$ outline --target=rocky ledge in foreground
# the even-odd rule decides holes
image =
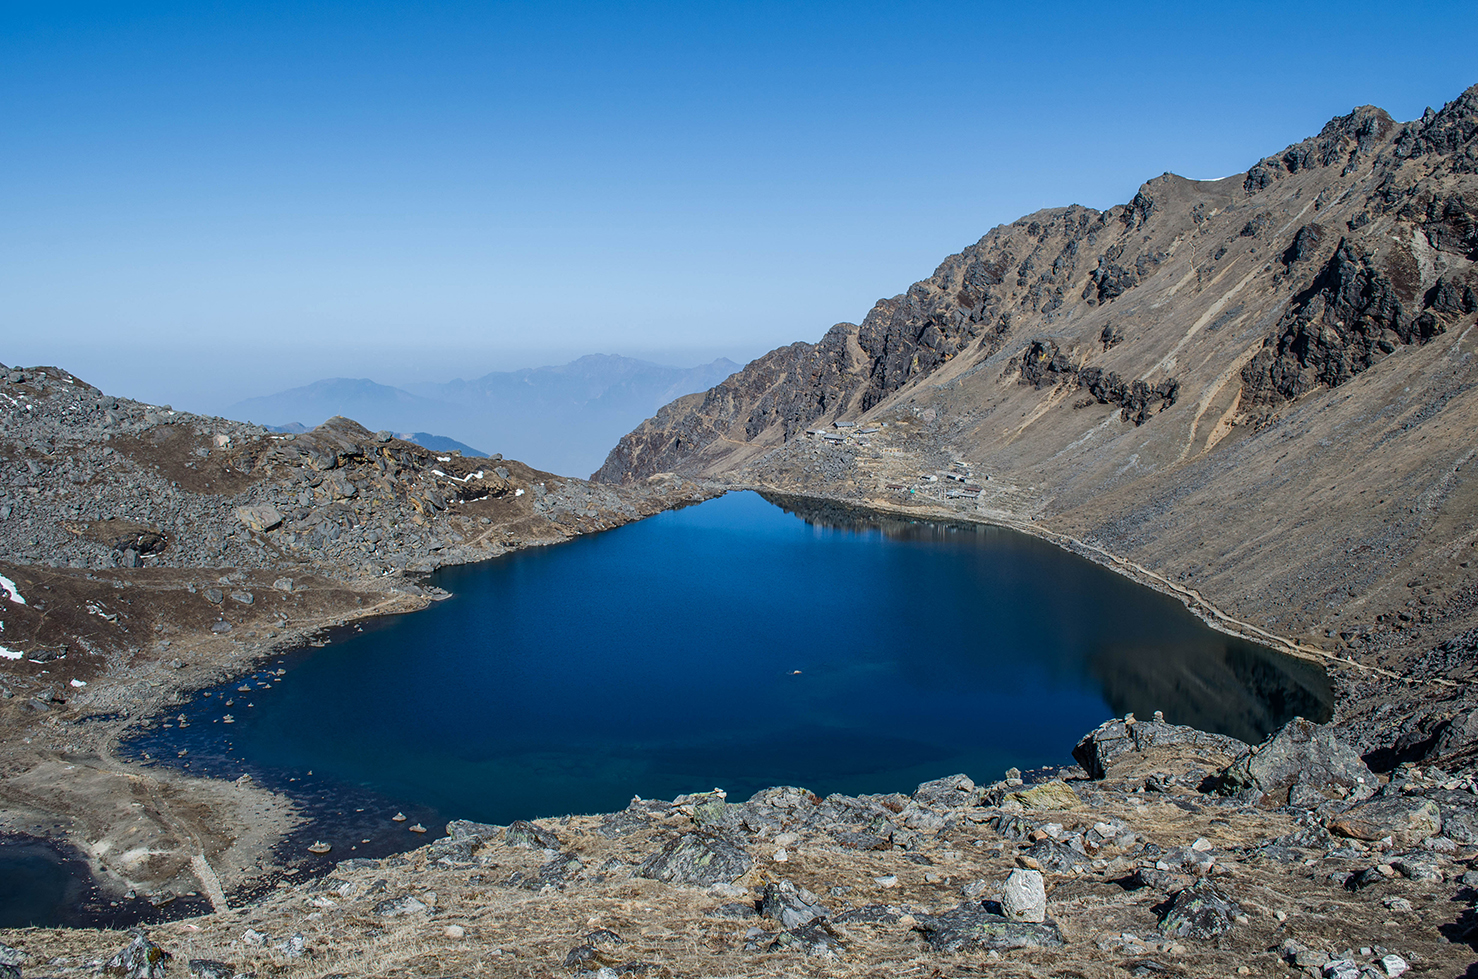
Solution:
[[[1258,746],[1133,716],[1099,726],[1074,751],[1082,765],[1036,785],[1015,774],[986,787],[961,774],[923,784],[912,794],[819,797],[803,788],[777,786],[735,805],[719,790],[662,801],[634,799],[622,812],[494,826],[455,820],[444,838],[402,857],[342,861],[328,877],[278,891],[249,906],[157,927],[148,934],[33,929],[0,933],[8,963],[28,976],[105,970],[111,974],[160,975],[134,963],[163,962],[174,974],[571,976],[862,975],[1167,976],[1300,975],[1341,978],[1464,974],[1478,941],[1473,902],[1478,896],[1478,792],[1472,768],[1450,773],[1406,764],[1378,775],[1330,729],[1298,719]]]

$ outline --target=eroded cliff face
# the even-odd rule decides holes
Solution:
[[[677,400],[623,439],[594,478],[619,483],[668,472],[790,492],[965,514],[1042,528],[1128,558],[1256,626],[1329,649],[1457,629],[1478,603],[1463,549],[1478,539],[1478,499],[1464,472],[1477,419],[1471,333],[1478,307],[1478,96],[1478,88],[1406,125],[1369,106],[1332,120],[1316,135],[1221,181],[1192,181],[1168,173],[1145,184],[1129,203],[1101,211],[1076,206],[1045,210],[992,230],[901,295],[877,303],[860,325],[838,324],[817,344],[798,343],[769,353],[709,392]]]

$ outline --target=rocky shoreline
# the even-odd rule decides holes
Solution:
[[[300,435],[283,436],[249,424],[189,414],[107,395],[58,367],[0,368],[0,676],[0,831],[70,841],[91,862],[103,887],[160,904],[280,876],[272,845],[302,820],[291,799],[250,784],[223,783],[119,758],[118,741],[128,730],[209,686],[360,619],[416,611],[441,596],[421,582],[434,569],[569,539],[708,498],[719,491],[674,477],[617,490],[530,469],[517,461],[439,454],[339,418]]]
[[[1471,769],[1461,773],[1407,764],[1378,775],[1330,728],[1296,720],[1258,747],[1184,727],[1130,717],[1100,725],[1073,752],[1079,764],[1033,785],[1014,773],[987,786],[959,774],[920,785],[912,794],[818,797],[801,787],[776,787],[734,804],[719,789],[666,801],[634,799],[623,812],[542,819],[499,827],[454,820],[440,839],[402,856],[342,861],[324,878],[275,890],[247,906],[157,926],[146,934],[29,928],[0,934],[26,976],[75,974],[123,964],[114,954],[167,953],[194,975],[341,975],[654,976],[975,974],[981,970],[1016,976],[1290,975],[1343,977],[1464,974],[1478,942],[1478,789]]]

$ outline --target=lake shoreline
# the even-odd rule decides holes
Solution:
[[[162,690],[152,710],[135,717],[113,733],[107,749],[124,766],[176,784],[184,792],[194,781],[228,785],[239,791],[235,782],[191,774],[172,759],[139,760],[135,749],[126,749],[122,743],[136,737],[140,728],[172,717],[179,707],[199,699],[202,692],[213,687],[234,684],[294,650],[340,641],[354,634],[357,627],[369,619],[425,609],[432,601],[422,598],[412,609],[366,609],[357,615],[346,615],[324,626],[296,631],[237,659],[235,663],[198,676],[193,684],[174,684]],[[270,871],[241,878],[223,875],[225,889],[232,893],[259,892],[284,877],[284,868],[304,855],[288,851],[289,847],[301,849],[315,836],[315,827],[304,803],[282,785],[275,785],[269,790],[277,809],[291,822],[278,828],[282,831],[271,841],[262,841],[263,848],[276,855]],[[850,501],[827,501],[825,497],[785,497],[791,500],[834,502],[862,515],[897,517],[934,524],[984,524],[1018,532],[1029,529],[983,520],[962,520],[959,514],[898,512],[879,507],[858,506]],[[744,491],[751,488],[710,485],[704,488],[706,498],[721,495],[720,490]],[[1138,584],[1146,583],[1124,573],[1122,567],[1095,562]],[[1031,535],[1065,551],[1061,541],[1040,534]],[[269,793],[268,787],[256,781],[249,788],[254,793]],[[329,859],[313,861],[320,872],[333,862]],[[467,568],[475,565],[450,564],[446,567]],[[342,856],[336,846],[334,857]],[[1067,757],[1057,763],[1069,763]]]

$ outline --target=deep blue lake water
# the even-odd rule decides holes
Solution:
[[[1032,537],[999,528],[913,523],[787,501],[794,514],[752,493],[738,493],[600,534],[439,573],[436,581],[454,596],[422,612],[377,621],[339,641],[283,656],[281,678],[259,671],[243,694],[234,680],[187,705],[190,727],[150,730],[132,748],[171,761],[184,746],[193,772],[231,777],[244,770],[316,797],[341,839],[405,832],[384,819],[395,806],[420,819],[463,818],[502,823],[518,818],[619,809],[634,795],[664,797],[721,786],[738,799],[768,785],[797,783],[820,793],[910,791],[920,781],[962,771],[979,781],[998,779],[1006,768],[1068,764],[1077,738],[1111,715],[1164,711],[1168,719],[1256,741],[1294,715],[1326,717],[1332,696],[1321,669],[1211,630],[1175,601]]]

